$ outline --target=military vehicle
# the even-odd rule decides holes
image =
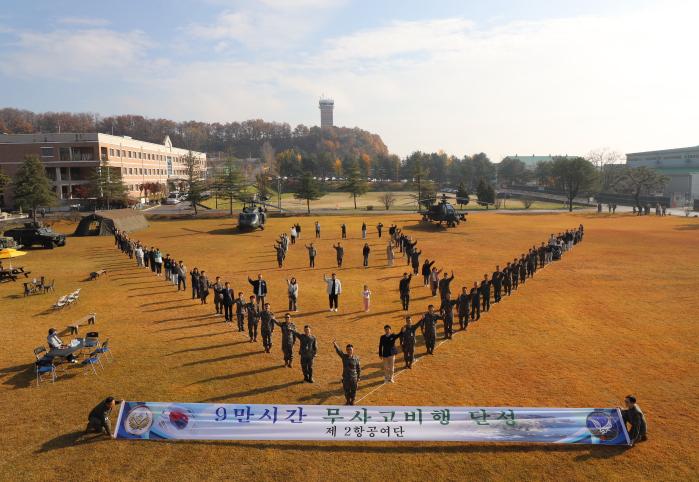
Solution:
[[[437,199],[430,199],[420,200],[421,203],[431,202],[426,210],[420,210],[419,212],[422,216],[422,222],[437,222],[440,226],[445,222],[447,227],[454,227],[462,221],[466,221],[467,212],[456,210],[453,205],[449,203],[446,194],[443,194],[439,203],[433,202]]]
[[[58,246],[64,246],[66,242],[65,235],[57,233],[38,222],[25,223],[24,227],[7,230],[3,235],[11,237],[18,243],[26,247],[31,247],[35,245],[40,245],[48,249],[52,249]]]

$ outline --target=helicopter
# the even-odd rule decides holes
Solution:
[[[418,213],[422,215],[422,222],[437,222],[440,226],[444,223],[446,223],[446,227],[455,227],[462,221],[466,221],[467,212],[465,212],[456,210],[452,204],[448,202],[447,196],[443,193],[439,202],[437,204],[435,198],[431,198],[420,200],[420,204],[428,202],[433,203],[425,210],[419,210]]]
[[[252,231],[257,229],[264,230],[264,226],[267,218],[267,206],[283,211],[284,210],[266,202],[269,199],[265,196],[261,196],[255,195],[252,199],[243,201],[243,208],[239,214],[237,227],[239,231]]]

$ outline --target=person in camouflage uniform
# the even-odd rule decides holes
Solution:
[[[435,312],[434,305],[430,304],[428,307],[428,312],[425,313],[421,321],[427,350],[427,354],[432,355],[435,347],[436,339],[436,330],[437,322],[440,318],[438,313]]]
[[[294,335],[296,328],[295,324],[291,320],[291,315],[287,313],[284,321],[280,323],[276,319],[272,319],[273,323],[280,327],[281,331],[281,344],[284,357],[285,366],[291,368],[293,359],[293,349],[296,339]]]
[[[255,300],[255,296],[252,295],[249,302],[244,305],[245,311],[247,313],[248,321],[248,325],[249,341],[253,342],[257,341],[257,334],[259,318],[259,313],[256,306]]]
[[[337,344],[335,339],[333,343],[336,352],[341,359],[343,364],[343,370],[342,381],[343,389],[346,400],[346,405],[354,405],[358,384],[361,378],[361,371],[360,360],[354,353],[353,345],[350,344],[346,345],[346,352],[342,352]]]
[[[400,341],[403,352],[405,364],[405,368],[411,369],[414,361],[414,351],[416,339],[416,330],[422,327],[423,321],[419,322],[413,326],[411,317],[407,315],[405,325],[401,330],[401,339]]]
[[[271,312],[269,303],[265,303],[263,311],[260,312],[260,328],[262,339],[263,347],[266,353],[270,353],[272,345],[272,334],[274,330],[276,320],[272,311]]]
[[[304,328],[304,333],[300,334],[295,331],[292,332],[294,337],[300,341],[299,353],[301,362],[301,366],[304,376],[304,381],[310,383],[314,383],[313,376],[313,361],[317,351],[316,337],[311,334],[311,327],[307,324]]]

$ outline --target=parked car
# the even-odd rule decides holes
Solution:
[[[175,205],[180,203],[181,202],[180,195],[178,192],[171,192],[165,200],[164,203],[168,205]]]

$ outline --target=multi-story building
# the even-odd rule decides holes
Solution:
[[[321,115],[321,128],[330,127],[334,126],[333,114],[334,106],[334,100],[326,98],[321,98],[319,102],[319,107]]]
[[[124,136],[116,136],[99,133],[36,133],[34,134],[0,134],[0,166],[7,175],[13,177],[23,162],[25,156],[32,155],[39,157],[43,163],[58,199],[65,200],[74,198],[79,193],[75,190],[89,183],[97,167],[106,165],[121,169],[122,178],[130,197],[139,199],[142,194],[142,186],[146,183],[161,183],[167,190],[187,179],[187,168],[184,159],[191,151],[173,147],[169,137],[165,138],[163,145],[139,140]],[[0,200],[0,205],[13,206],[13,195],[11,185],[5,188],[4,199]],[[206,173],[206,154],[191,150],[192,155],[200,162],[201,173]]]
[[[546,162],[553,161],[555,157],[572,158],[579,156],[559,155],[541,155],[521,156],[516,154],[507,156],[503,159],[515,159],[519,160],[525,164],[526,168],[530,170],[534,170],[537,164],[541,162]]]
[[[699,146],[691,147],[642,152],[626,154],[627,159],[626,163],[630,167],[649,167],[659,172],[670,179],[665,186],[663,195],[670,198],[671,206],[676,207],[691,205],[693,201],[699,199]]]

